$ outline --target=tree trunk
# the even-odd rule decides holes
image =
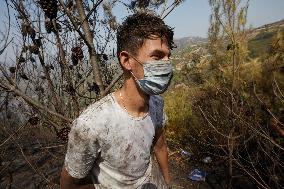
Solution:
[[[84,9],[82,0],[76,0],[76,5],[80,18],[80,19],[82,26],[86,39],[90,45],[92,47],[89,47],[88,52],[89,50],[89,55],[90,63],[91,63],[94,75],[94,78],[96,83],[99,87],[100,91],[100,94],[103,95],[104,93],[104,88],[97,60],[96,52],[93,41],[93,35],[92,35],[88,21],[86,18],[86,15]]]

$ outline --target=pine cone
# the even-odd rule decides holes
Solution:
[[[82,60],[84,57],[83,51],[82,51],[81,47],[75,47],[72,49],[72,53],[74,53],[74,55],[79,59],[77,60]]]
[[[53,18],[54,20],[57,16],[58,9],[57,0],[39,0],[39,3],[45,14],[45,16],[52,20]]]
[[[71,58],[72,62],[72,63],[74,66],[78,65],[78,61],[77,57],[72,54]],[[72,70],[73,68],[74,67],[70,68],[72,67],[68,67]]]
[[[36,32],[32,27],[28,26],[28,33],[33,41],[35,40]]]
[[[53,30],[53,25],[51,21],[45,21],[45,26],[47,33],[49,33],[50,34]]]
[[[29,46],[29,51],[34,54],[39,54],[39,47],[36,45],[31,45],[33,46]]]
[[[58,23],[56,23],[56,28],[55,30],[53,23],[51,22],[53,21],[45,21],[45,26],[47,33],[56,32],[56,30],[57,29],[60,33],[62,30],[62,28],[60,24]]]
[[[27,35],[29,32],[29,27],[31,27],[27,24],[23,23],[21,25],[21,32],[23,36],[27,36]]]
[[[78,63],[78,61],[83,59],[84,57],[83,51],[82,51],[81,47],[80,47],[76,46],[78,47],[73,47],[71,51],[72,51],[72,53],[71,57],[73,65],[76,66]]]

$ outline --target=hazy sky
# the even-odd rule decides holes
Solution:
[[[207,0],[185,0],[185,2],[174,10],[172,13],[165,18],[165,22],[169,25],[175,28],[175,38],[178,38],[190,36],[197,36],[206,37],[209,24],[209,17],[211,11]],[[260,26],[265,24],[284,19],[284,0],[250,0],[250,3],[248,13],[248,24],[254,27]],[[0,29],[2,32],[4,27],[3,23],[4,15],[8,15],[7,14],[6,8],[4,0],[0,0]],[[128,14],[125,10],[120,7],[114,8],[114,14],[119,18],[119,22]],[[123,0],[123,2],[130,2],[130,0]]]
[[[206,37],[209,24],[210,9],[209,5],[208,0],[186,0],[183,4],[175,9],[174,12],[165,19],[166,23],[170,25],[175,27],[175,37],[178,38],[189,36],[197,36]],[[284,0],[250,0],[248,12],[248,24],[254,27],[260,26],[265,24],[284,19]]]

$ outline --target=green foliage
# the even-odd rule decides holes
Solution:
[[[268,47],[272,42],[273,37],[277,34],[277,31],[263,31],[258,34],[257,34],[255,38],[251,39],[248,43],[248,48],[250,52],[249,56],[252,58],[260,57],[264,57],[268,53],[269,49]],[[284,29],[280,29],[281,33],[284,34]]]
[[[191,116],[192,112],[191,107],[191,102],[189,98],[188,91],[188,89],[181,85],[174,89],[175,90],[169,92],[165,97],[165,101],[167,102],[166,111],[170,113],[168,117],[169,117],[169,123],[180,123],[177,125],[183,125],[187,124],[185,122],[187,117]],[[182,103],[179,102],[184,102]]]
[[[192,129],[200,126],[199,119],[195,115],[193,111],[193,106],[192,104],[194,100],[195,92],[198,92],[198,89],[190,88],[183,84],[178,84],[173,88],[172,88],[164,95],[165,105],[165,110],[168,117],[167,132],[167,138],[170,142],[170,144],[175,146],[178,148],[182,148],[191,151],[197,150],[197,148],[194,149],[191,144],[193,143],[191,135],[202,135],[202,133],[190,133],[198,130]]]
[[[249,51],[247,51],[247,32],[238,28],[231,28],[233,32],[222,36],[220,32],[222,25],[218,25],[216,16],[220,10],[221,6],[214,9],[215,13],[211,29],[209,31],[210,38],[208,47],[211,55],[206,58],[199,57],[198,62],[189,67],[185,66],[180,70],[176,70],[173,83],[169,92],[165,94],[166,111],[169,118],[167,133],[171,140],[182,148],[189,147],[197,157],[200,153],[209,154],[224,164],[229,168],[230,175],[239,174],[246,177],[249,172],[250,180],[254,180],[259,187],[272,188],[281,188],[284,176],[281,160],[284,154],[283,126],[284,118],[284,91],[284,55],[283,30],[260,33],[248,43]],[[181,61],[185,63],[192,61],[193,57],[190,50],[187,55],[184,50],[182,56],[186,58]],[[212,169],[221,167],[219,165],[213,164]],[[238,18],[239,26],[244,23]],[[235,10],[245,11],[243,9],[238,9],[233,6]],[[232,3],[232,0],[223,2]],[[234,34],[233,40],[229,37]],[[221,1],[210,1],[214,3]]]

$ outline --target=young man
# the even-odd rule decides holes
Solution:
[[[91,105],[74,121],[69,137],[68,147],[64,167],[61,174],[61,188],[64,189],[121,189],[133,189],[137,188],[144,189],[159,189],[168,188],[171,183],[168,164],[168,153],[163,128],[165,121],[165,116],[163,110],[163,100],[158,94],[163,93],[167,88],[172,77],[172,65],[170,59],[170,51],[173,46],[173,31],[159,17],[145,13],[137,13],[127,18],[118,29],[117,38],[117,48],[118,58],[124,72],[125,79],[123,87],[114,93],[110,94],[99,101]],[[156,167],[151,157],[152,147],[159,166],[160,167]],[[93,184],[86,184],[85,179],[90,172]]]

